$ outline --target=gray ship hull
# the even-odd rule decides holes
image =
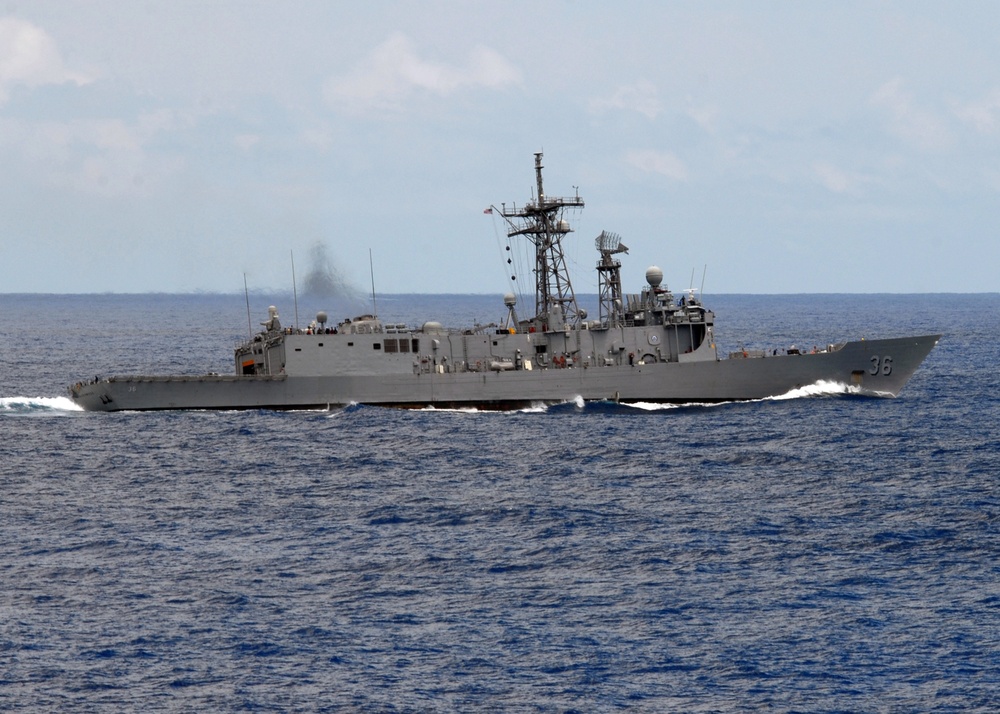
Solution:
[[[939,339],[940,335],[843,343],[802,355],[793,349],[782,355],[742,351],[720,361],[715,347],[714,316],[691,289],[678,298],[663,284],[663,270],[650,265],[640,294],[622,291],[619,255],[629,252],[618,234],[603,232],[595,239],[599,295],[598,318],[590,319],[577,303],[561,242],[573,230],[564,215],[585,205],[579,195],[558,199],[544,191],[540,153],[535,155],[536,195],[528,204],[487,208],[507,221],[509,240],[528,240],[535,248],[535,314],[519,318],[514,293],[503,296],[507,314],[502,323],[448,330],[434,320],[417,327],[383,323],[377,315],[361,315],[328,328],[324,311],[307,327],[282,328],[276,307],[271,306],[262,330],[234,349],[234,375],[113,377],[70,386],[70,395],[83,409],[104,411],[184,409],[320,409],[356,403],[414,408],[427,406],[502,409],[574,400],[685,403],[751,400],[778,396],[825,381],[865,394],[896,396]]]
[[[787,355],[591,367],[441,372],[385,372],[380,374],[239,376],[142,376],[114,377],[71,387],[71,396],[83,409],[98,411],[190,409],[326,409],[352,404],[365,404],[412,408],[429,407],[450,408],[513,409],[535,404],[557,403],[578,399],[635,402],[698,403],[753,400],[784,395],[793,390],[824,382],[842,385],[861,394],[896,397],[941,336],[928,336],[849,342],[818,354]]]

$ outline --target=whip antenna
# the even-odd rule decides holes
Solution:
[[[297,292],[294,263],[294,255],[293,251],[290,251],[291,259],[291,265],[293,284],[293,293],[295,316],[295,328],[298,328],[299,319],[298,315]]]
[[[244,281],[246,304],[247,309],[248,329],[248,333],[250,338],[252,339],[253,335],[252,329],[249,300],[247,282],[246,274],[244,271]]]
[[[376,299],[375,284],[373,266],[372,251],[373,250],[369,249],[369,253],[370,271],[371,277],[372,291],[373,313],[376,318],[378,314],[377,312]]]

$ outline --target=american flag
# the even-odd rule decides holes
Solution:
[[[484,215],[485,214],[492,214],[493,212],[492,206],[487,208],[483,210]]]

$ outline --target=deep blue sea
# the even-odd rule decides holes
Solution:
[[[249,332],[244,295],[0,295],[0,710],[24,712],[287,711],[1000,712],[1000,379],[997,368],[1000,295],[887,295],[705,296],[716,313],[719,350],[821,345],[849,338],[944,333],[940,342],[898,399],[826,394],[748,403],[657,408],[569,404],[510,413],[410,411],[355,406],[332,412],[180,412],[99,414],[73,411],[65,385],[99,374],[229,372],[234,344]],[[416,325],[429,318],[460,327],[504,318],[499,296],[386,296],[376,306],[384,320]],[[302,325],[323,307],[337,320],[370,308],[299,299]],[[292,297],[250,295],[255,329],[272,301],[290,324]]]

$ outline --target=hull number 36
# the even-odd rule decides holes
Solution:
[[[879,374],[887,376],[891,374],[892,370],[892,356],[880,356],[874,355],[870,358],[871,366],[868,371],[872,375],[877,375]]]

